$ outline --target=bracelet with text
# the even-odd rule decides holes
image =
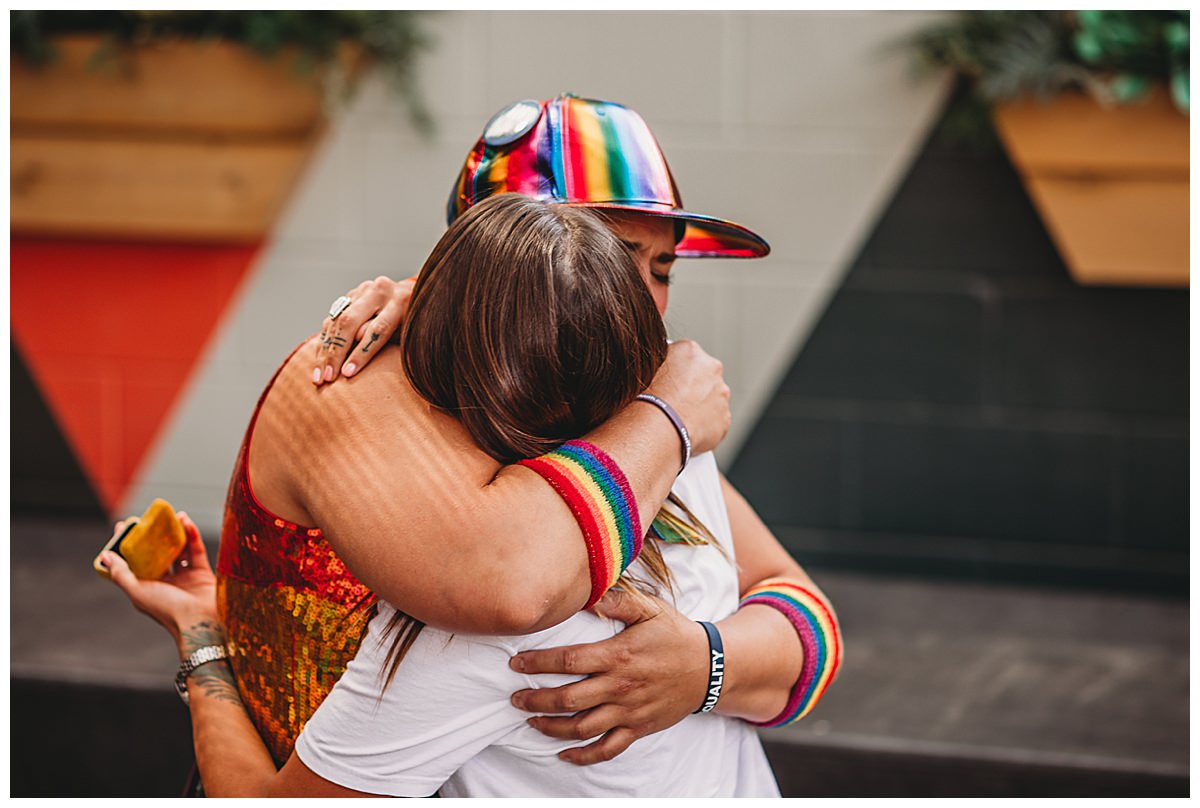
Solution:
[[[580,440],[571,440],[548,454],[517,463],[536,472],[546,480],[567,503],[581,528],[587,548],[592,587],[585,609],[593,606],[618,579],[623,571],[640,553],[643,540],[636,500],[624,474],[609,456],[593,444]]]
[[[803,649],[804,659],[800,674],[783,711],[768,721],[751,723],[765,727],[779,727],[796,722],[810,711],[836,676],[842,660],[842,640],[836,616],[828,603],[797,582],[785,579],[770,579],[753,586],[742,599],[739,608],[752,604],[761,604],[775,608],[787,617],[797,632]]]
[[[724,669],[724,655],[722,639],[716,626],[709,622],[697,621],[704,629],[708,637],[710,654],[709,658],[710,666],[709,681],[706,689],[704,702],[694,713],[707,713],[714,709],[719,699],[723,685]]]

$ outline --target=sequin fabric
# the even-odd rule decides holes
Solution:
[[[318,529],[304,528],[278,518],[257,504],[249,487],[246,464],[246,440],[240,451],[227,498],[217,566],[217,598],[232,668],[246,709],[278,765],[287,761],[300,731],[330,691],[356,653],[373,610],[374,595],[351,574]]]

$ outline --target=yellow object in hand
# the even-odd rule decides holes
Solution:
[[[125,559],[134,575],[140,579],[152,580],[160,578],[167,572],[186,544],[186,538],[183,527],[176,516],[175,509],[164,499],[155,499],[141,517],[136,519],[119,534],[110,539],[101,552],[108,550],[118,553]],[[101,563],[99,553],[93,561],[93,567],[102,577],[109,578],[111,572]]]

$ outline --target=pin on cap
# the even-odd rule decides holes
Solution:
[[[447,205],[448,223],[475,203],[496,194],[514,192],[545,201],[662,216],[682,222],[685,230],[675,249],[680,257],[762,257],[771,249],[763,238],[746,227],[727,220],[686,210],[668,165],[650,129],[636,112],[616,103],[564,95],[548,101],[522,100],[506,106],[490,119],[463,167]]]
[[[483,140],[488,146],[497,147],[509,144],[526,134],[536,124],[542,113],[541,105],[535,100],[523,100],[514,103],[497,112],[488,122],[484,129]]]

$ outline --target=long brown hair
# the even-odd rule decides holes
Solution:
[[[410,383],[425,400],[460,419],[478,446],[502,464],[537,456],[595,428],[628,404],[649,385],[667,355],[666,333],[655,303],[628,251],[596,215],[585,209],[547,203],[507,193],[481,202],[456,219],[435,247],[417,278],[402,335],[403,364]],[[424,623],[397,611],[385,631],[395,635],[385,665],[388,684]],[[647,541],[640,557],[649,575],[669,590],[670,576],[656,543]]]

